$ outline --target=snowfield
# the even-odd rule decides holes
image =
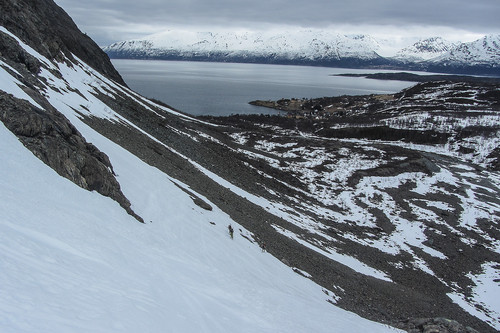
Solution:
[[[97,193],[84,190],[58,175],[29,152],[2,124],[0,130],[0,154],[5,157],[1,162],[0,223],[0,324],[3,332],[141,332],[174,332],[384,332],[397,330],[364,319],[327,303],[329,298],[318,285],[299,275],[239,235],[249,233],[216,208],[211,213],[201,209],[163,173],[147,165],[121,148],[96,134],[89,139],[109,154],[124,192],[133,203],[133,207],[147,222],[144,226],[127,214],[116,202]],[[234,241],[230,239],[226,230],[229,223],[237,230]]]
[[[309,280],[306,272],[298,274],[251,242],[252,234],[236,223],[214,205],[211,212],[198,207],[189,196],[177,186],[188,187],[147,164],[94,131],[80,120],[82,114],[130,124],[96,97],[95,92],[105,93],[116,89],[133,97],[131,92],[114,84],[83,64],[52,63],[28,47],[24,48],[46,65],[40,75],[47,79],[43,94],[50,103],[64,113],[86,138],[109,156],[124,193],[132,203],[132,207],[147,223],[140,224],[114,201],[97,193],[84,190],[59,175],[28,151],[4,125],[0,123],[0,189],[0,325],[2,332],[318,332],[380,332],[399,331],[391,327],[370,321],[332,305],[337,297]],[[4,63],[0,63],[0,89],[39,106],[23,90],[14,70]],[[230,223],[236,229],[235,238],[231,240],[226,229]],[[50,70],[59,70],[64,78],[57,78]],[[148,103],[136,95],[139,103]]]

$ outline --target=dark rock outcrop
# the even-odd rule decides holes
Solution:
[[[58,6],[51,0],[0,0],[0,25],[5,27],[27,44],[49,59],[63,59],[62,54],[72,61],[74,55],[104,75],[125,86],[122,78],[112,65],[109,58],[91,38],[81,32],[71,18]]]
[[[62,176],[70,180],[79,186],[90,191],[95,191],[116,201],[131,215],[143,223],[142,218],[135,214],[131,208],[131,204],[121,191],[120,186],[114,175],[113,169],[108,157],[93,145],[87,142],[71,123],[58,111],[47,106],[48,110],[40,110],[28,102],[17,98],[0,91],[0,119],[10,131],[14,133],[27,148],[36,156]]]
[[[436,318],[416,318],[407,320],[396,325],[399,328],[407,330],[410,333],[478,333],[478,331],[470,327],[461,324],[454,320],[452,320],[445,318],[440,317]]]
[[[490,166],[492,170],[496,171],[500,171],[500,147],[498,147],[492,151],[488,156],[489,159],[491,159]]]
[[[11,37],[0,31],[0,55],[15,64],[20,64],[24,66],[30,73],[35,74],[40,71],[40,61],[31,55],[27,52]]]
[[[88,143],[72,124],[38,92],[45,85],[38,75],[44,64],[24,49],[15,39],[4,32],[0,32],[0,59],[16,70],[17,79],[24,85],[23,89],[45,110],[39,109],[30,103],[0,91],[0,119],[19,139],[30,151],[59,174],[85,189],[98,192],[115,200],[131,215],[143,223],[143,219],[133,212],[130,201],[124,196],[116,179],[108,157],[94,146]],[[104,75],[120,83],[124,83],[121,77],[112,65],[106,54],[87,36],[81,33],[68,15],[51,0],[32,1],[28,0],[0,0],[0,24],[49,60],[62,62],[73,61],[75,55]],[[52,71],[55,76],[62,75],[56,71]]]

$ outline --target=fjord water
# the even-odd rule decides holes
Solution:
[[[248,114],[253,113],[274,114],[273,110],[247,104],[253,100],[276,100],[282,98],[313,98],[331,96],[393,93],[414,84],[413,82],[375,80],[371,79],[333,76],[333,74],[350,73],[372,73],[380,71],[301,66],[250,64],[145,60],[112,60],[113,64],[120,73],[129,87],[147,97],[158,99],[179,110],[194,115],[210,115],[221,116],[233,114]]]

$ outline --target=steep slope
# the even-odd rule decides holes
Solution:
[[[440,37],[433,37],[418,41],[410,46],[402,49],[396,54],[395,59],[408,63],[409,62],[419,62],[431,59],[440,56],[456,46],[452,43],[447,41]]]
[[[96,331],[147,332],[179,331],[246,332],[273,332],[294,330],[324,332],[351,330],[385,332],[393,329],[368,321],[331,305],[333,294],[299,275],[259,248],[253,241],[254,236],[211,203],[180,182],[151,166],[99,134],[81,120],[102,122],[109,128],[143,135],[138,145],[157,143],[156,151],[171,151],[111,109],[103,100],[110,97],[116,103],[126,103],[130,109],[152,114],[162,120],[161,114],[173,114],[172,123],[196,120],[154,105],[92,69],[77,58],[48,59],[21,41],[4,26],[1,32],[4,48],[16,49],[39,68],[33,72],[27,71],[21,62],[2,56],[0,62],[2,103],[12,104],[12,109],[2,107],[3,122],[9,126],[14,109],[25,112],[24,122],[10,126],[19,137],[27,134],[43,143],[48,139],[25,125],[41,124],[51,133],[65,127],[67,117],[75,127],[59,132],[68,142],[84,140],[75,136],[76,129],[103,151],[114,171],[133,207],[149,223],[141,225],[114,202],[95,192],[86,191],[61,177],[38,159],[48,150],[42,147],[39,153],[31,154],[4,125],[0,125],[1,176],[0,259],[2,293],[0,319],[3,332],[61,331],[82,332]],[[237,230],[236,238],[232,241],[225,230],[230,222]],[[169,163],[190,163],[177,155]],[[44,121],[45,117],[56,117],[58,121]]]
[[[456,47],[451,49],[446,53],[438,57],[428,61],[427,66],[430,69],[442,67],[452,68],[458,71],[460,70],[464,72],[472,71],[475,67],[478,70],[482,68],[485,73],[488,73],[488,69],[493,68],[498,68],[500,61],[500,35],[490,35],[469,43],[461,43]]]
[[[62,176],[67,178],[83,188],[96,191],[115,200],[132,215],[142,222],[142,219],[134,213],[127,198],[122,193],[108,158],[94,146],[86,141],[72,124],[55,108],[46,100],[39,90],[46,84],[35,78],[36,74],[44,70],[52,71],[51,75],[61,76],[57,68],[46,58],[29,47],[0,25],[0,45],[3,61],[0,60],[2,81],[0,95],[0,105],[2,109],[0,120],[14,133],[18,136],[25,146]],[[28,101],[22,101],[8,94],[12,94]]]
[[[296,330],[312,332],[343,332],[348,331],[395,332],[387,327],[366,320],[331,305],[327,300],[331,298],[319,286],[300,276],[240,236],[231,241],[225,230],[228,223],[238,226],[229,217],[218,209],[209,212],[197,206],[169,177],[87,128],[86,136],[108,153],[125,191],[148,224],[139,224],[112,201],[92,192],[85,191],[60,177],[27,151],[4,126],[0,124],[0,152],[3,157],[1,165],[0,218],[0,282],[2,289],[0,321],[4,333],[41,331],[62,332],[161,332],[168,331],[191,332],[283,332]],[[251,233],[242,229],[241,234],[251,238]],[[137,175],[141,175],[139,185]]]
[[[47,58],[23,42],[5,27],[0,27],[2,48],[16,51],[0,57],[0,86],[2,102],[2,123],[0,129],[1,173],[0,262],[2,293],[0,301],[0,321],[4,332],[60,331],[85,332],[93,331],[150,332],[174,331],[271,332],[295,330],[324,332],[351,330],[384,332],[393,330],[386,326],[368,321],[331,305],[334,294],[299,275],[259,248],[251,232],[244,229],[207,199],[103,137],[82,121],[102,124],[108,129],[138,135],[142,139],[135,143],[147,152],[152,147],[157,154],[173,154],[168,163],[175,168],[182,165],[180,171],[198,181],[202,174],[187,160],[115,112],[111,107],[123,102],[122,109],[152,115],[168,124],[200,123],[194,119],[153,104],[95,71],[74,55],[70,59],[60,55],[55,59]],[[111,174],[115,174],[133,207],[149,223],[141,225],[115,202],[95,192],[86,191],[58,175],[40,160],[49,149],[36,143],[47,144],[51,135],[62,138],[62,142],[86,146],[103,161]],[[226,226],[231,222],[237,231],[234,241],[228,237]],[[18,140],[29,146],[35,144],[35,154],[30,153]],[[63,149],[55,148],[62,153],[56,161],[67,161]],[[82,155],[74,148],[70,148],[78,157]],[[22,117],[15,117],[15,112],[22,112]],[[86,144],[83,136],[94,144]]]
[[[235,222],[218,209],[208,212],[196,206],[184,192],[173,184],[168,177],[110,142],[95,134],[90,138],[110,154],[125,190],[136,204],[141,215],[154,222],[145,226],[138,224],[111,201],[82,190],[58,176],[22,147],[13,135],[0,124],[1,154],[10,158],[2,161],[0,239],[2,254],[0,258],[2,292],[0,318],[3,332],[63,331],[80,332],[136,332],[141,329],[150,332],[176,331],[189,332],[275,332],[299,329],[304,331],[325,332],[350,330],[384,332],[389,329],[332,306],[320,287],[296,274],[271,256],[239,237],[233,241],[225,234],[226,224]],[[141,174],[141,186],[136,183],[136,174]],[[149,197],[147,203],[140,197]]]
[[[2,287],[1,309],[5,309],[6,327],[13,331],[33,331],[34,324],[47,330],[96,331],[178,330],[183,331],[386,331],[391,329],[345,312],[328,303],[356,312],[365,318],[422,331],[443,327],[464,327],[448,319],[413,320],[419,317],[447,317],[485,332],[498,330],[498,306],[489,296],[497,292],[498,228],[500,213],[498,173],[483,170],[463,159],[401,147],[392,143],[324,139],[291,122],[291,127],[281,125],[287,118],[218,119],[211,123],[156,105],[98,72],[76,56],[48,59],[3,26],[0,32],[3,49],[16,51],[0,57],[0,88],[6,101],[40,114],[56,108],[92,144],[106,154],[131,208],[147,223],[138,223],[112,200],[82,189],[57,176],[29,153],[2,127],[2,156],[11,156],[2,163],[2,236]],[[234,241],[229,238],[225,229],[230,222],[236,229]],[[35,272],[36,279],[24,278]]]
[[[73,55],[81,59],[93,68],[117,82],[124,85],[124,81],[101,50],[89,36],[82,34],[73,21],[61,8],[51,1],[23,0],[14,1],[6,0],[0,0],[0,7],[2,11],[0,17],[0,26],[8,27],[10,31],[24,42],[33,47],[41,54],[47,58],[62,61],[66,58],[73,61]]]

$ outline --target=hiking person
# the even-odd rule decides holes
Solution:
[[[228,226],[229,233],[232,240],[233,239],[233,235],[234,231],[230,223]]]

